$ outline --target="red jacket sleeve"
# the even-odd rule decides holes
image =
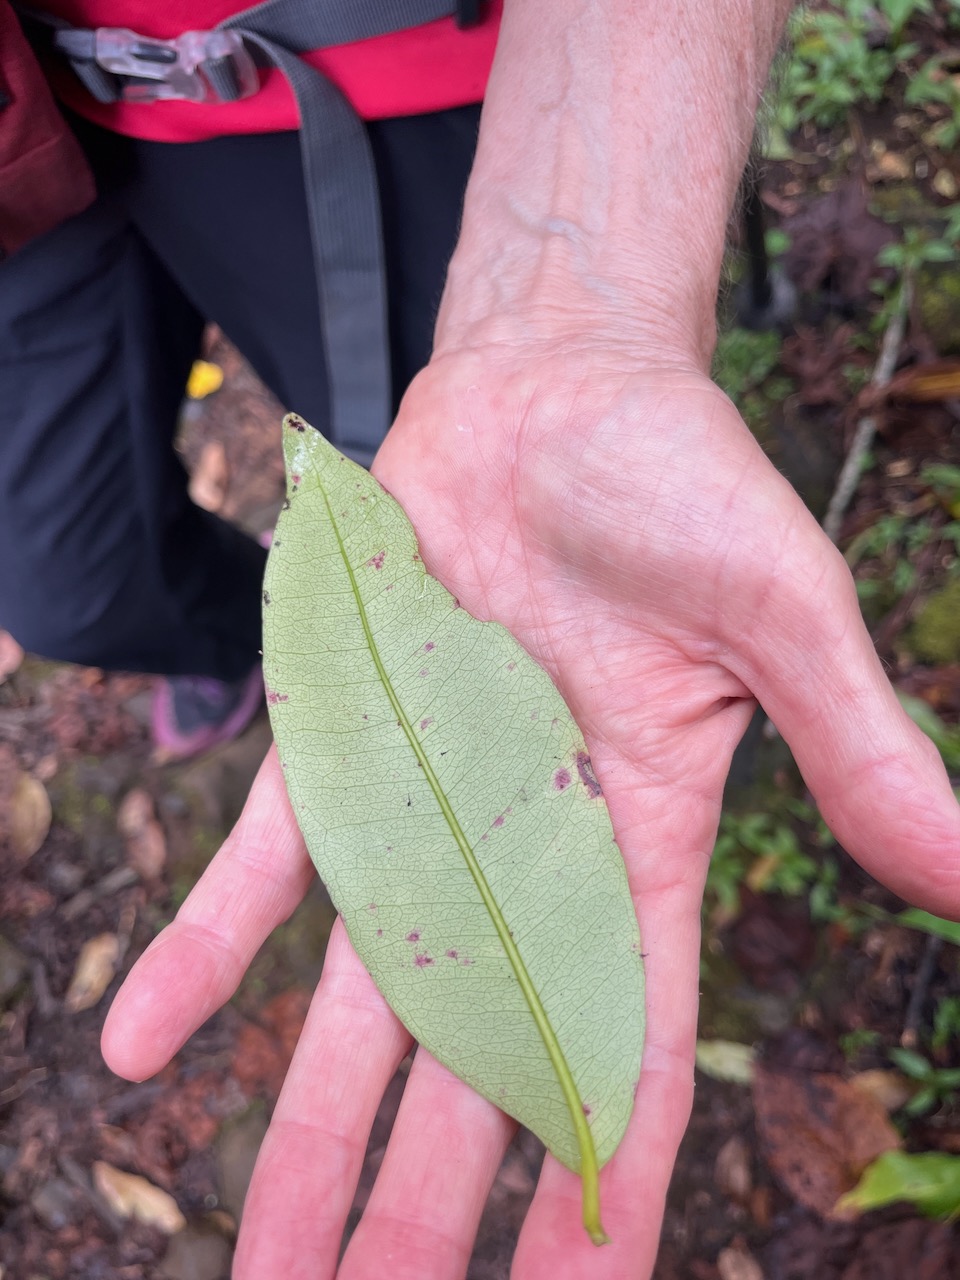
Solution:
[[[7,257],[27,242],[87,207],[95,196],[94,180],[79,145],[60,114],[38,63],[7,0],[0,0],[0,256]]]

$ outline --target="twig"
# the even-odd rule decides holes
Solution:
[[[905,1017],[904,1028],[900,1038],[901,1047],[914,1049],[918,1042],[918,1033],[924,1003],[937,966],[938,957],[943,944],[943,939],[933,935],[928,935],[924,952],[916,973]]]
[[[857,488],[865,458],[872,444],[878,425],[877,415],[869,413],[859,420],[850,448],[840,473],[823,522],[823,529],[833,542],[837,541],[843,516]],[[895,369],[904,335],[911,294],[910,281],[904,276],[897,300],[884,333],[878,358],[869,385],[874,392],[880,391],[889,384]]]
[[[63,918],[70,921],[86,912],[94,902],[103,897],[108,897],[137,882],[140,877],[132,867],[120,866],[107,873],[92,887],[81,890],[64,904],[60,910]]]

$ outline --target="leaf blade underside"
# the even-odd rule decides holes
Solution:
[[[410,522],[370,475],[342,456],[301,420],[290,417],[284,431],[289,500],[275,534],[264,591],[264,668],[272,721],[289,793],[309,851],[362,959],[388,1001],[415,1037],[454,1073],[538,1134],[561,1161],[584,1176],[585,1223],[600,1240],[595,1171],[614,1151],[631,1113],[643,1039],[643,978],[638,931],[623,866],[582,737],[548,676],[500,625],[473,620],[423,568]]]

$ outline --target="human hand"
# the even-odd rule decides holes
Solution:
[[[862,625],[849,573],[792,490],[767,462],[725,397],[690,363],[641,368],[636,352],[569,341],[556,351],[504,341],[440,354],[412,388],[374,469],[414,522],[427,566],[473,614],[502,621],[554,677],[584,732],[625,859],[647,954],[648,1034],[635,1111],[621,1147],[601,1174],[602,1217],[613,1244],[597,1251],[579,1224],[579,1180],[549,1157],[518,1243],[516,1280],[639,1280],[653,1269],[665,1190],[690,1107],[696,1022],[700,899],[730,756],[758,697],[790,745],[821,810],[842,843],[867,869],[908,899],[943,914],[960,914],[960,819],[938,756],[899,708]],[[371,1124],[384,1089],[411,1041],[368,979],[339,925],[246,1202],[235,1276],[450,1279],[463,1275],[480,1211],[513,1127],[501,1113],[418,1051],[378,1183],[338,1270],[338,1248]],[[265,935],[292,911],[312,876],[271,752],[238,826],[172,924],[140,960],[114,1004],[104,1034],[104,1051],[113,1069],[138,1080],[154,1072],[232,991]]]

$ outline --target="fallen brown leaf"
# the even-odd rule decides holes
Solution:
[[[124,798],[117,811],[117,825],[126,842],[127,860],[140,876],[149,880],[158,878],[162,872],[166,862],[167,847],[163,829],[156,816],[153,798],[143,788],[133,788]]]
[[[82,947],[63,1003],[68,1012],[76,1013],[91,1008],[99,1002],[115,974],[119,956],[119,943],[115,934],[105,932],[89,940]]]
[[[12,780],[7,799],[3,834],[16,858],[22,863],[27,862],[42,846],[48,834],[52,819],[52,808],[47,792],[42,782],[30,774],[17,770]]]
[[[221,441],[209,441],[204,445],[189,484],[189,496],[196,505],[211,512],[218,512],[223,506],[229,483],[229,467],[224,446]]]
[[[908,367],[895,374],[885,389],[885,397],[917,403],[929,403],[960,398],[960,360],[947,358]]]
[[[860,1072],[850,1078],[850,1085],[874,1100],[889,1114],[900,1109],[913,1096],[915,1089],[903,1075],[896,1071],[876,1069]]]
[[[757,1064],[754,1077],[753,1096],[758,1133],[768,1165],[788,1191],[805,1206],[827,1218],[834,1217],[837,1200],[855,1185],[864,1168],[881,1153],[901,1146],[900,1135],[889,1120],[883,1107],[873,1098],[837,1075],[765,1068]]]
[[[186,1221],[175,1200],[169,1193],[157,1187],[141,1176],[122,1171],[102,1161],[95,1161],[92,1167],[93,1181],[97,1190],[110,1207],[124,1218],[133,1218],[148,1226],[154,1226],[168,1234],[173,1234],[186,1227]]]
[[[299,1037],[310,1001],[310,993],[303,988],[294,987],[273,998],[263,1009],[260,1016],[263,1026],[245,1021],[238,1034],[233,1059],[233,1072],[242,1088],[249,1094],[262,1090],[274,1098],[278,1095]]]

